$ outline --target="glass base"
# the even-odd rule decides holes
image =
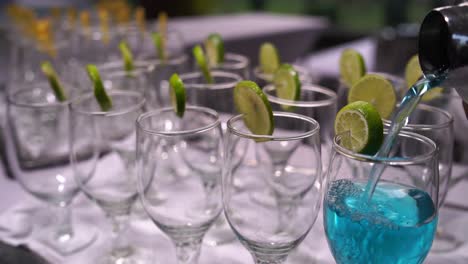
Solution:
[[[211,246],[218,246],[230,243],[236,240],[235,234],[233,232],[229,226],[225,218],[224,214],[221,214],[217,219],[213,225],[208,231],[205,236],[203,240],[203,243],[208,245]]]
[[[37,235],[39,240],[47,246],[60,254],[60,255],[65,256],[73,254],[86,248],[96,241],[97,237],[97,229],[91,226],[87,225],[82,225],[78,224],[73,227],[74,231],[73,235],[58,234],[57,231],[50,228],[42,229]]]

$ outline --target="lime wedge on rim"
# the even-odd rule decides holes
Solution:
[[[183,81],[182,81],[177,73],[174,73],[171,77],[169,81],[170,87],[170,92],[171,102],[177,116],[182,117],[183,117],[185,109],[186,100],[186,96],[185,87]]]
[[[197,63],[201,70],[205,78],[208,83],[213,83],[214,81],[210,71],[208,65],[205,55],[205,54],[201,46],[200,45],[196,45],[193,49],[193,54]]]
[[[299,100],[301,91],[301,83],[299,79],[299,76],[296,70],[289,64],[282,64],[276,72],[274,76],[273,82],[275,86],[275,89],[277,97],[283,99],[294,101]],[[285,105],[280,106],[285,110],[291,110],[293,107]]]
[[[125,71],[130,72],[134,69],[133,60],[133,56],[126,42],[125,41],[121,41],[119,44],[119,48],[121,52],[124,62],[124,67]]]
[[[382,118],[388,119],[392,113],[395,107],[397,101],[395,90],[391,82],[381,76],[377,74],[368,74],[362,78],[349,90],[348,99],[348,104],[357,101],[364,101],[372,104],[377,110]]]
[[[334,127],[336,135],[342,135],[340,142],[340,145],[354,152],[371,155],[375,154],[379,149],[383,141],[384,136],[383,133],[383,123],[381,117],[376,109],[372,104],[362,101],[357,101],[343,107],[338,113],[335,120]]]
[[[366,68],[364,60],[361,54],[357,51],[353,49],[346,49],[342,52],[339,63],[341,80],[349,87],[352,87],[362,77],[366,74]]]
[[[279,54],[276,48],[272,43],[266,42],[261,45],[259,53],[259,59],[260,67],[263,73],[272,74],[278,69],[280,65],[280,61]]]
[[[414,55],[408,62],[405,69],[405,78],[408,89],[409,88],[413,85],[423,76],[423,72],[420,66],[418,55]],[[424,102],[427,102],[432,100],[442,95],[443,89],[442,87],[435,87],[428,91],[424,94],[421,100]]]
[[[224,62],[224,43],[222,37],[217,33],[213,33],[208,36],[204,43],[204,46],[206,53],[208,61],[210,67],[215,67],[220,64]]]
[[[94,94],[97,101],[102,111],[109,111],[112,107],[112,103],[111,99],[108,95],[101,80],[99,72],[96,66],[92,64],[88,64],[86,68],[89,78],[90,78],[94,85]]]
[[[42,62],[41,69],[44,74],[48,79],[50,85],[54,93],[57,100],[63,102],[67,100],[67,96],[64,89],[59,80],[57,74],[53,68],[52,64],[48,61]]]
[[[160,60],[164,62],[167,58],[165,50],[165,40],[161,33],[157,32],[153,32],[152,35],[153,42],[155,46]]]
[[[266,96],[254,81],[240,81],[235,87],[233,93],[234,101],[237,111],[243,115],[243,120],[247,128],[255,135],[269,135],[273,134],[274,124],[272,109]]]

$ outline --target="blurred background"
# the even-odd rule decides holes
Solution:
[[[155,19],[160,11],[167,12],[172,21],[181,22],[175,26],[186,36],[187,49],[192,46],[214,31],[222,34],[226,41],[226,46],[228,50],[245,54],[256,64],[259,44],[267,39],[278,46],[285,61],[296,61],[319,51],[355,40],[370,37],[376,38],[375,64],[373,69],[398,74],[402,72],[402,65],[417,51],[417,36],[419,28],[418,24],[428,12],[435,7],[453,4],[461,1],[448,0],[321,0],[161,0],[127,0],[131,7],[141,6],[145,8],[147,19]],[[4,11],[9,4],[21,5],[34,9],[39,16],[52,16],[56,13],[72,7],[78,10],[91,8],[99,3],[112,3],[112,0],[104,0],[98,1],[84,0],[0,0],[0,6]],[[1,33],[0,38],[0,58],[3,62],[8,56],[7,39]],[[1,23],[3,32],[7,31],[8,25],[5,12],[1,12],[2,16]],[[212,16],[225,19],[205,20],[189,19]],[[253,14],[268,14],[269,17],[253,16]],[[251,16],[238,17],[247,14]]]
[[[213,15],[252,12],[267,12],[298,15],[326,17],[337,29],[344,39],[374,32],[384,27],[412,23],[418,23],[428,11],[435,7],[454,3],[454,0],[381,0],[377,1],[369,0],[254,0],[164,0],[160,1],[148,0],[128,0],[129,3],[136,6],[140,5],[146,8],[148,18],[153,18],[157,16],[158,12],[164,10],[172,17],[184,16]],[[39,11],[47,12],[48,8],[65,8],[72,6],[79,8],[86,8],[100,1],[82,0],[0,0],[1,7],[14,3],[34,8]]]

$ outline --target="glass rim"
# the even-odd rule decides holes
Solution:
[[[397,75],[389,73],[376,71],[368,71],[370,72],[366,72],[365,75],[370,74],[375,74],[379,75],[383,77],[392,83],[393,86],[393,83],[400,83],[403,85],[405,85],[405,80],[401,77]],[[338,80],[339,80],[339,84],[348,88],[349,89],[348,85],[342,80],[341,75]],[[398,88],[400,87],[396,87],[394,88]],[[396,92],[398,92],[397,90]]]
[[[186,80],[192,79],[201,78],[205,81],[203,74],[199,71],[195,71],[197,72],[193,72],[185,73],[180,75],[180,79],[185,83],[185,87],[192,88],[207,89],[220,90],[225,89],[234,88],[238,82],[242,80],[241,76],[234,73],[223,71],[211,71],[212,77],[223,77],[232,79],[232,81],[217,83],[210,84],[205,82],[206,83],[191,83]]]
[[[198,106],[186,106],[185,112],[189,111],[200,112],[207,114],[212,117],[214,121],[207,125],[200,127],[188,130],[174,131],[163,131],[154,129],[146,128],[142,123],[145,119],[162,114],[168,112],[174,112],[174,107],[166,107],[155,110],[149,111],[142,114],[137,118],[136,123],[139,130],[141,130],[147,134],[162,136],[170,137],[177,136],[182,136],[193,135],[205,132],[221,125],[221,121],[219,119],[219,115],[216,111],[209,108]]]
[[[71,112],[80,114],[88,116],[97,116],[110,117],[122,115],[130,113],[143,107],[146,101],[145,97],[141,93],[132,91],[120,90],[115,89],[113,90],[108,90],[106,91],[109,96],[114,95],[131,95],[135,97],[140,97],[139,101],[131,106],[116,110],[106,111],[86,111],[77,108],[73,106],[91,98],[95,99],[94,92],[85,93],[75,99],[70,101],[70,108]]]
[[[305,83],[310,82],[312,81],[312,77],[310,73],[307,68],[293,63],[292,62],[292,66],[298,73],[300,81]],[[273,78],[274,74],[271,74],[263,73],[259,65],[258,64],[255,68],[254,66],[253,72],[255,77],[264,81],[271,82]]]
[[[232,117],[227,121],[227,127],[229,132],[240,137],[250,139],[262,141],[293,141],[302,139],[310,137],[316,134],[320,131],[320,127],[319,123],[315,120],[309,117],[295,113],[274,111],[273,116],[294,118],[299,119],[305,122],[312,124],[313,128],[307,131],[294,136],[284,136],[264,135],[260,135],[254,134],[250,132],[243,132],[235,128],[233,125],[234,122],[238,122],[243,116],[245,114],[239,114]]]
[[[417,109],[429,112],[434,112],[440,114],[446,118],[447,119],[443,122],[436,124],[412,124],[410,123],[406,125],[402,128],[404,131],[429,131],[438,129],[442,129],[450,127],[453,123],[454,121],[453,117],[448,111],[432,106],[424,104],[417,104],[419,105],[415,108]],[[382,119],[385,127],[391,125],[391,120],[386,119]]]
[[[240,54],[234,53],[226,53],[225,55],[224,62],[219,65],[219,66],[215,67],[215,69],[226,70],[238,70],[247,69],[250,63],[250,60],[245,56]],[[230,62],[226,62],[227,60],[231,60]]]
[[[54,102],[32,103],[22,103],[14,100],[15,95],[25,92],[31,92],[35,89],[30,89],[30,86],[37,87],[40,89],[50,89],[50,93],[54,94],[51,88],[44,88],[51,85],[45,81],[41,81],[37,83],[36,82],[27,84],[28,87],[19,89],[15,91],[11,91],[7,93],[6,99],[8,104],[13,105],[17,107],[30,108],[46,108],[61,107],[66,106],[70,104],[72,100],[69,99],[63,102],[58,100]],[[60,82],[66,87],[71,87],[66,83]]]
[[[311,84],[307,84],[301,85],[301,90],[312,91],[331,97],[328,99],[312,101],[305,101],[297,100],[297,101],[280,98],[273,95],[269,92],[276,90],[274,84],[269,84],[262,89],[269,101],[279,104],[283,105],[299,107],[316,107],[329,106],[337,103],[338,98],[336,93],[332,90],[319,85]]]
[[[97,68],[104,73],[107,72],[111,72],[110,76],[130,76],[124,68],[124,62],[119,60],[114,60],[116,61],[112,61],[97,65]],[[155,60],[147,60],[137,59],[133,61],[135,68],[131,73],[140,75],[142,74],[154,72],[155,66],[159,63]]]
[[[354,152],[345,148],[341,146],[338,142],[347,132],[342,133],[334,136],[333,141],[333,148],[335,151],[348,158],[359,161],[364,162],[394,166],[412,165],[424,162],[428,160],[432,159],[436,156],[438,149],[436,143],[427,137],[413,132],[402,131],[398,134],[397,138],[404,137],[414,139],[426,145],[431,147],[431,150],[426,153],[414,157],[404,158],[380,157],[373,155],[362,154]],[[384,134],[388,134],[388,130],[384,129]]]

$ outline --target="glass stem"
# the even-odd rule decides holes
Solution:
[[[127,256],[132,253],[132,249],[125,233],[128,227],[128,221],[129,215],[115,215],[110,217],[112,225],[112,237],[111,254],[116,258],[122,258]]]
[[[202,239],[194,239],[196,240],[182,241],[175,241],[176,253],[178,264],[197,264],[199,258],[201,246]]]
[[[57,207],[56,218],[57,228],[56,235],[56,239],[60,242],[65,242],[71,239],[73,235],[72,223],[71,218],[72,220],[71,213],[71,209],[68,205],[64,204]]]

